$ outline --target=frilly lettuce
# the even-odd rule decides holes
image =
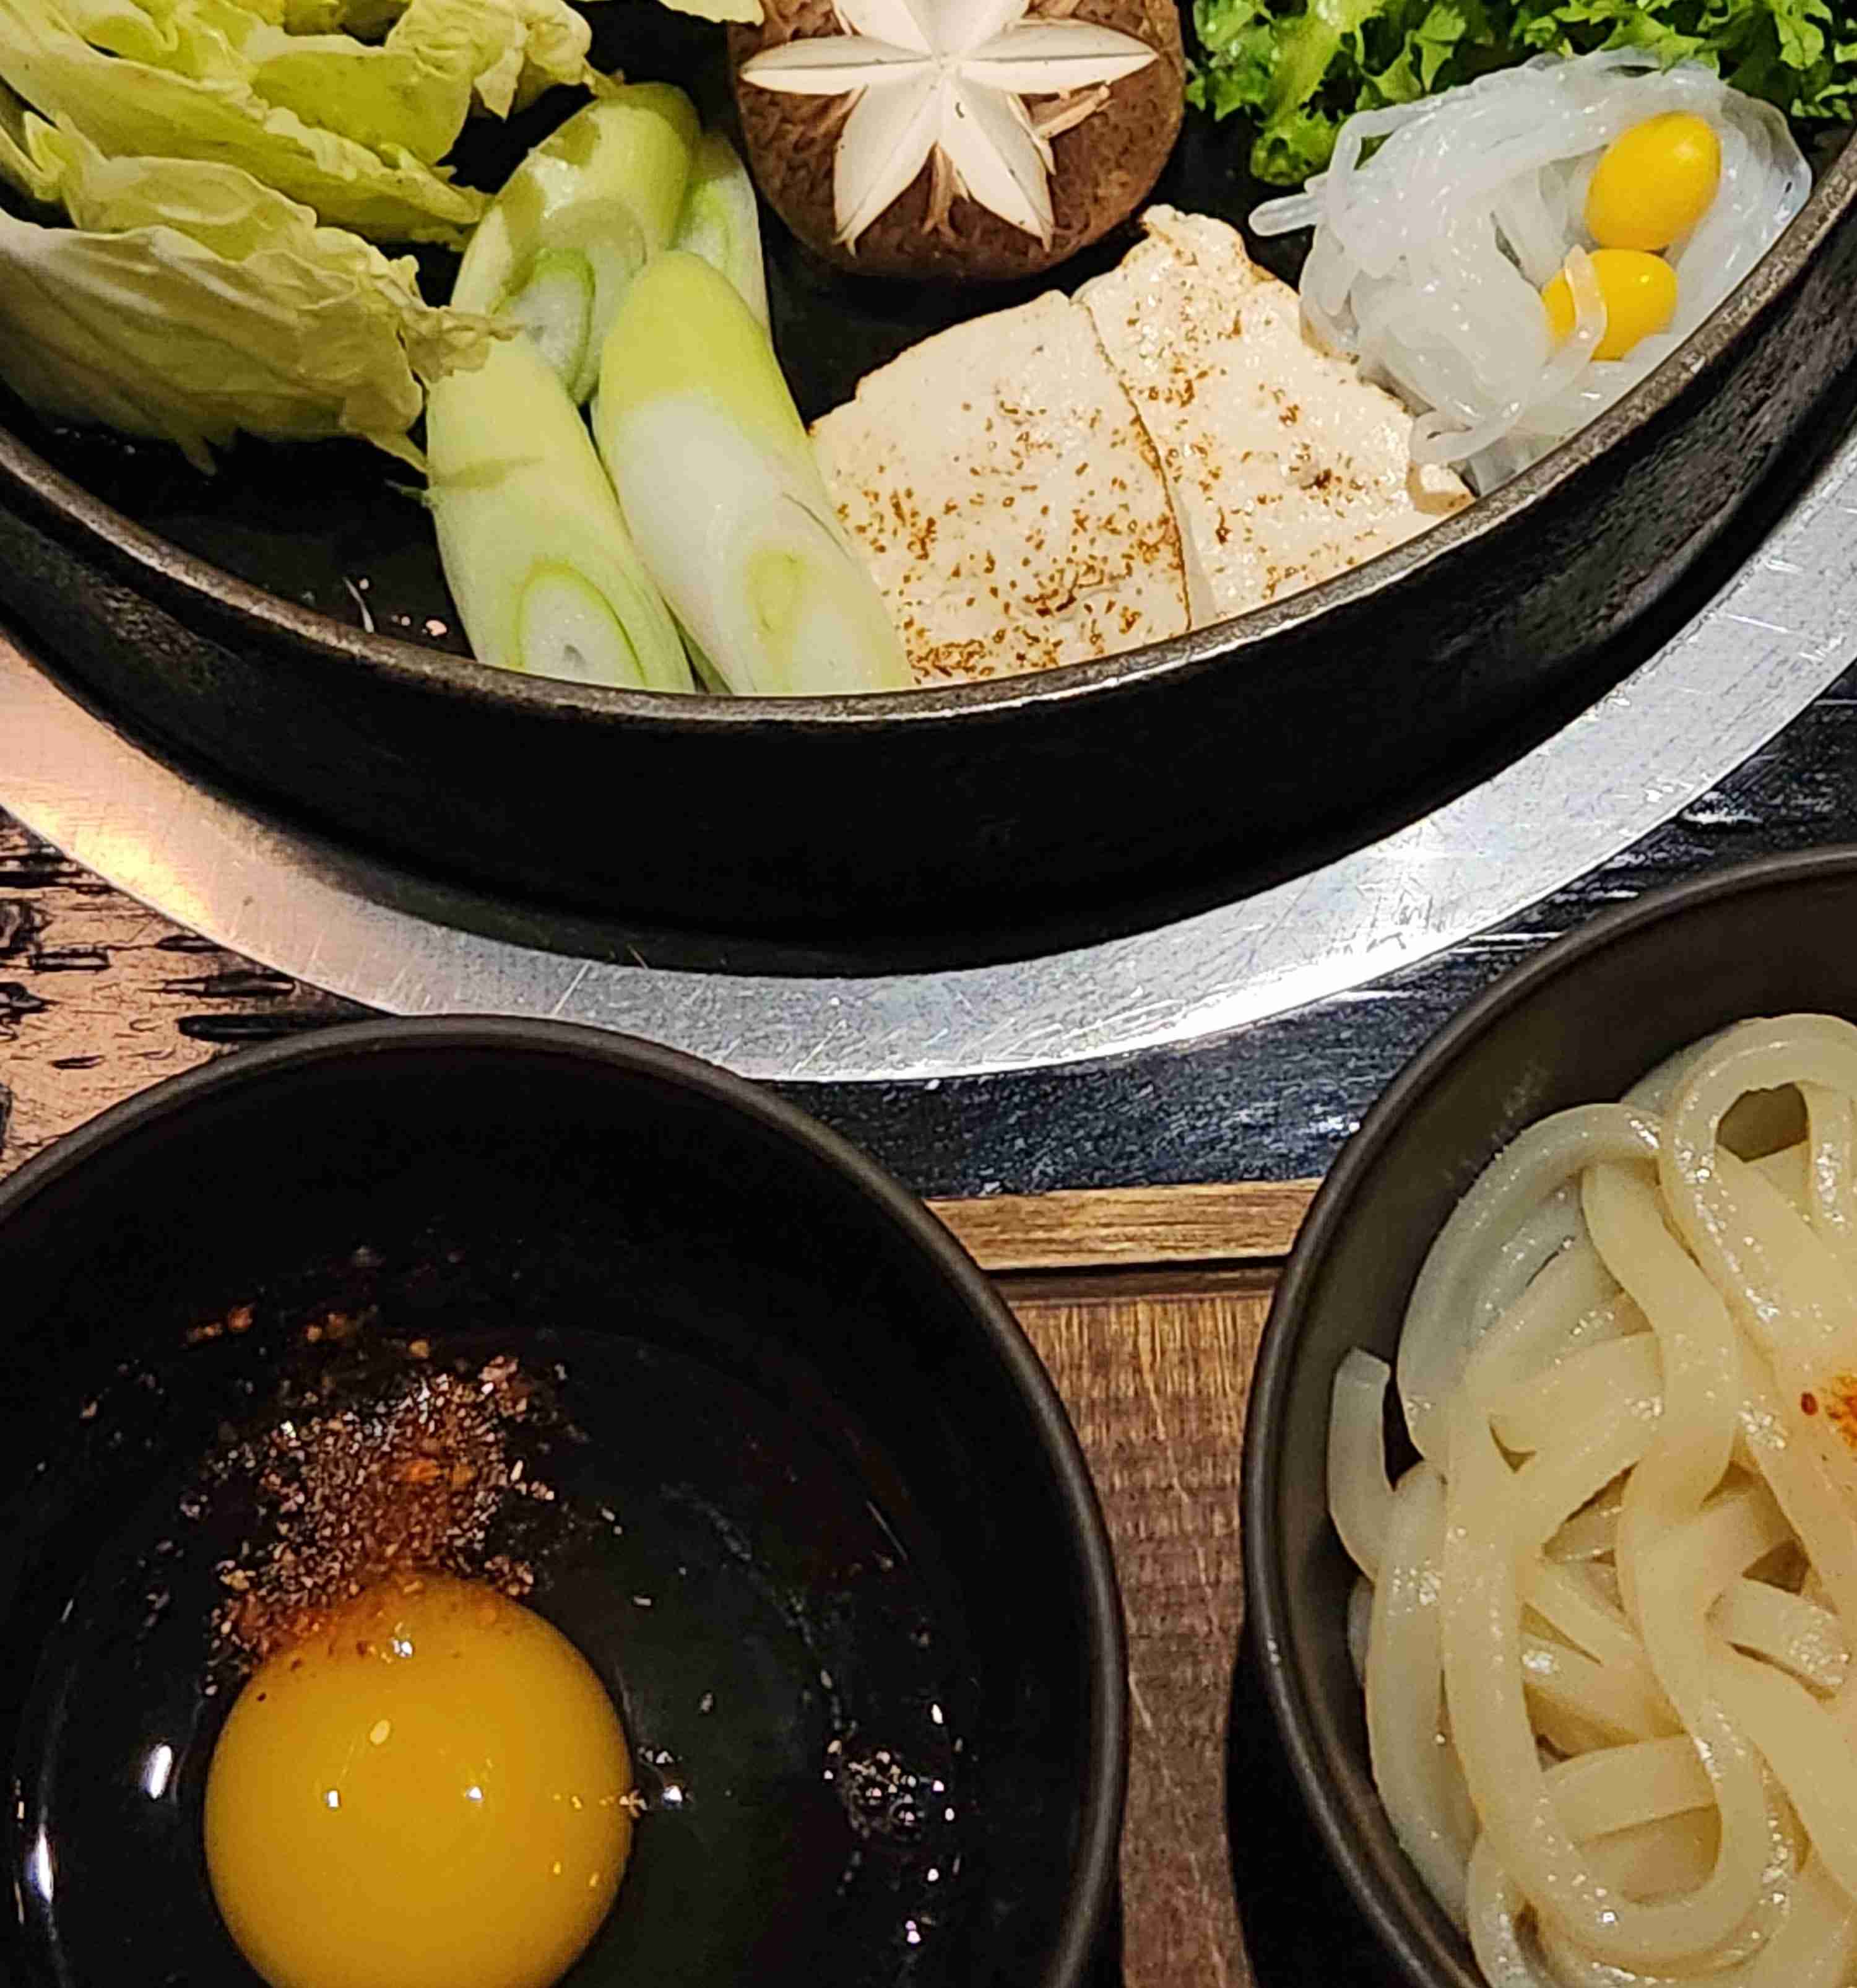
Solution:
[[[174,441],[201,468],[238,429],[287,439],[358,435],[417,465],[406,432],[422,410],[420,381],[481,365],[494,332],[482,317],[426,304],[418,297],[411,259],[392,262],[354,235],[318,225],[314,214],[230,164],[168,159],[106,158],[78,132],[31,119],[15,137],[0,132],[0,168],[32,197],[62,201],[77,226],[46,228],[0,212],[0,379],[46,412]]]
[[[43,140],[35,136],[42,127],[42,121],[31,117],[19,99],[0,83],[0,184],[10,184],[29,200],[46,206],[58,204],[60,171],[57,165],[44,164],[35,154],[34,147],[42,147]]]
[[[588,63],[591,28],[568,0],[366,0],[366,35],[326,0],[39,0],[39,12],[58,14],[91,46],[196,76],[251,82],[265,100],[299,111],[307,120],[363,140],[401,144],[429,164],[442,156],[456,136],[471,98],[498,117],[527,104],[552,83],[602,85]],[[422,136],[436,115],[444,120],[442,141]]]
[[[407,0],[256,0],[265,15],[295,33],[314,34],[343,32],[372,41],[383,35],[403,10]]]
[[[1670,61],[1707,62],[1737,88],[1772,102],[1795,119],[1849,120],[1857,110],[1857,29],[1848,0],[1195,0],[1194,14],[1200,46],[1188,90],[1189,100],[1220,117],[1245,113],[1255,124],[1250,167],[1258,178],[1295,184],[1326,165],[1339,125],[1353,111],[1413,100],[1546,50],[1569,55],[1616,46],[1646,47]]]

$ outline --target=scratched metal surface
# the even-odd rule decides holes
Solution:
[[[1149,928],[993,963],[886,970],[861,962],[783,969],[737,944],[733,959],[692,962],[667,940],[618,928],[589,928],[434,884],[239,806],[118,735],[0,631],[0,794],[22,820],[133,894],[264,965],[391,1013],[485,1012],[549,1016],[640,1033],[774,1082],[946,1084],[1170,1053],[1271,1020],[1438,953],[1590,871],[1700,795],[1828,685],[1857,646],[1857,438],[1838,447],[1714,596],[1704,595],[1610,691],[1506,766],[1413,822],[1271,887]],[[1308,742],[1309,778],[1322,778],[1319,740]]]
[[[1030,1192],[1069,1186],[1308,1177],[1322,1173],[1380,1090],[1426,1037],[1482,988],[1529,954],[1605,907],[1707,867],[1771,852],[1857,840],[1857,668],[1852,668],[1774,741],[1666,824],[1540,903],[1418,965],[1220,1040],[1152,1052],[1095,1067],[1021,1073],[873,1091],[799,1087],[792,1094],[934,1194]]]
[[[1530,908],[1422,963],[1278,1018],[1213,1039],[1085,1066],[917,1084],[780,1087],[881,1158],[922,1192],[940,1195],[1317,1175],[1401,1063],[1434,1027],[1509,965],[1605,905],[1708,865],[1762,853],[1857,839],[1857,668],[1744,766],[1651,834]],[[0,1119],[13,1119],[0,1159],[9,1162],[96,1107],[215,1050],[356,1012],[182,932],[11,827],[0,833]]]
[[[1857,647],[1857,438],[1832,444],[1801,495],[1765,528],[1764,542],[1596,706],[1491,778],[1404,830],[1246,901],[1052,957],[961,970],[826,978],[696,971],[651,962],[632,944],[577,955],[540,922],[471,929],[477,907],[395,898],[376,868],[218,801],[85,712],[0,634],[0,792],[29,823],[178,922],[181,931],[14,836],[11,875],[0,844],[0,973],[23,961],[31,974],[0,982],[0,1085],[12,1095],[12,1157],[61,1127],[81,1078],[91,1109],[204,1053],[355,1009],[299,982],[390,1009],[553,1013],[668,1040],[778,1084],[932,1194],[1302,1176],[1320,1172],[1394,1069],[1433,1027],[1507,965],[1609,901],[1730,856],[1857,837],[1851,659]],[[178,1014],[188,975],[137,976],[148,948],[214,943],[226,949],[196,982],[203,1009]],[[121,1035],[100,1046],[77,1040],[85,1023]]]

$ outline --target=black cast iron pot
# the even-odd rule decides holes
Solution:
[[[1619,638],[1706,560],[1789,446],[1824,426],[1826,397],[1857,352],[1857,231],[1848,226],[1857,161],[1828,145],[1808,209],[1724,309],[1639,390],[1527,475],[1412,543],[1308,593],[1198,634],[1041,676],[881,698],[765,702],[668,697],[556,684],[485,669],[464,658],[422,513],[353,448],[237,451],[214,486],[157,449],[123,450],[39,431],[19,411],[0,438],[0,601],[67,677],[116,720],[262,801],[421,869],[517,895],[688,930],[812,934],[1015,925],[1028,912],[1255,882],[1439,797],[1521,732],[1545,730],[1629,664]],[[938,326],[1016,299],[1001,289],[914,289],[823,272],[770,215],[765,222],[776,343],[808,418],[848,397],[860,374]],[[723,100],[719,36],[657,8],[599,10],[604,59],[685,83],[713,113]],[[1193,115],[1156,198],[1239,220],[1256,192],[1240,173],[1245,134]],[[540,127],[481,138],[489,182]],[[1067,286],[1126,251],[1128,229],[1060,272]]]

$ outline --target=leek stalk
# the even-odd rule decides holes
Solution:
[[[706,131],[696,148],[685,204],[671,246],[697,254],[729,279],[765,330],[770,323],[757,196],[751,176],[734,147],[722,132]]]
[[[427,393],[428,499],[446,573],[476,657],[484,663],[545,677],[624,688],[687,691],[693,688],[679,631],[640,560],[582,419],[555,371],[525,336],[497,342],[480,370],[438,381]]]
[[[585,401],[597,384],[603,337],[628,285],[650,258],[667,247],[683,212],[700,126],[690,100],[674,86],[655,83],[622,86],[576,113],[524,159],[497,197],[466,250],[452,297],[454,307],[500,316],[522,326],[559,374],[576,404]]]
[[[646,567],[707,663],[738,695],[825,695],[909,688],[912,676],[874,583],[845,539],[768,337],[730,280],[697,255],[674,249],[652,260],[627,289],[605,343],[593,423],[599,449]]]

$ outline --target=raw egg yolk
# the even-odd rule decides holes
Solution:
[[[1601,248],[1592,252],[1590,259],[1605,313],[1605,326],[1593,354],[1600,361],[1623,359],[1643,338],[1665,330],[1673,320],[1679,299],[1675,271],[1660,256],[1635,250]],[[1553,343],[1558,345],[1572,333],[1576,323],[1575,306],[1565,272],[1553,278],[1541,291]]]
[[[206,1860],[214,1896],[237,1946],[272,1988],[549,1988],[584,1949],[610,1907],[630,1850],[631,1767],[625,1737],[609,1693],[572,1644],[532,1611],[477,1584],[429,1576],[373,1588],[316,1635],[271,1657],[245,1684],[226,1721],[211,1764],[205,1803]]]
[[[1717,132],[1705,119],[1690,113],[1669,113],[1649,119],[1622,134],[1602,154],[1589,184],[1585,208],[1587,226],[1595,242],[1606,249],[1663,250],[1696,225],[1714,201],[1720,177],[1721,150]]]

